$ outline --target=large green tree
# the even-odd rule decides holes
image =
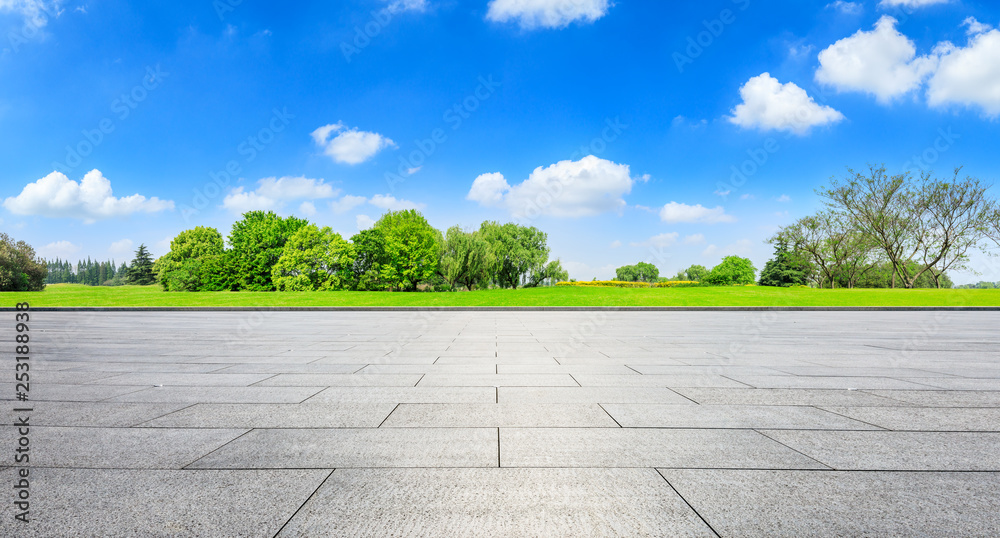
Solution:
[[[734,256],[726,256],[719,265],[715,266],[707,276],[704,281],[713,285],[747,285],[755,283],[756,270],[750,260],[745,258]]]
[[[374,228],[381,232],[385,240],[385,249],[388,259],[382,268],[382,274],[391,289],[414,291],[419,283],[432,277],[437,271],[443,239],[441,233],[430,225],[420,213],[412,209],[407,210],[391,211],[385,214],[375,223]]]
[[[659,270],[655,265],[644,262],[640,262],[636,264],[620,267],[616,270],[616,280],[628,282],[656,282],[659,278]]]
[[[199,227],[181,232],[171,242],[171,250],[155,262],[154,270],[163,289],[169,291],[216,291],[226,288],[225,273],[223,266],[224,246],[222,235],[213,227]]]
[[[768,286],[787,287],[797,285],[807,285],[815,270],[803,253],[792,251],[785,242],[777,242],[775,248],[774,257],[766,263],[762,270],[758,284],[762,286]]]
[[[351,238],[355,259],[351,270],[352,275],[349,287],[354,290],[367,291],[379,291],[387,289],[388,285],[383,275],[383,267],[388,265],[389,257],[386,251],[385,237],[381,230],[375,229],[368,229],[360,232]]]
[[[48,268],[44,260],[38,258],[33,248],[24,241],[15,241],[4,233],[0,233],[0,291],[40,291],[44,289]]]
[[[466,232],[457,226],[448,229],[444,241],[439,270],[446,281],[454,287],[464,286],[468,290],[478,287],[483,288],[488,284],[491,274],[491,269],[495,264],[495,258],[489,243],[480,231]]]
[[[696,264],[678,272],[674,279],[680,281],[700,282],[711,272],[704,266]]]
[[[488,220],[481,225],[480,232],[489,244],[494,255],[494,263],[491,272],[492,278],[500,287],[515,288],[528,281],[528,276],[533,272],[541,271],[548,259],[549,251],[547,244],[547,235],[534,227],[521,226],[513,223],[500,224]]]
[[[242,219],[234,223],[229,238],[230,250],[225,263],[233,272],[233,288],[251,291],[274,291],[275,287],[272,281],[272,269],[280,257],[287,241],[295,232],[309,223],[305,220],[294,217],[283,218],[272,212],[252,211],[244,214]]]
[[[272,280],[279,291],[339,290],[344,288],[350,280],[354,262],[354,247],[329,227],[320,228],[311,224],[301,228],[292,235],[285,244],[282,255],[272,269]]]
[[[153,269],[154,263],[148,250],[144,244],[141,244],[136,251],[135,257],[130,265],[127,277],[127,283],[133,285],[151,285],[155,283],[156,279]]]

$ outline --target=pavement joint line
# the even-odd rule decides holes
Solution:
[[[898,431],[859,419],[842,414],[819,406],[813,405],[812,408],[825,412],[840,416],[847,419],[869,425],[880,429],[876,431]],[[835,405],[830,407],[836,407]],[[927,430],[930,431],[935,431],[933,430]]]
[[[653,470],[661,477],[681,500],[685,503],[712,532],[716,536],[721,538],[720,534],[680,492],[674,486],[662,473],[659,469],[654,468]]]
[[[186,465],[181,466],[181,468],[187,468],[194,464],[198,461],[206,457],[228,445],[253,431],[255,429],[251,428],[250,429],[246,429],[246,431],[207,453],[200,456],[191,462]]]
[[[270,376],[253,383],[252,383],[246,386],[248,387],[253,387],[258,385],[258,384],[281,375],[280,373],[274,373],[276,374],[270,375]]]
[[[801,451],[771,437],[762,432],[758,429],[754,429],[755,432],[762,436],[783,446],[811,460],[832,470],[839,470],[832,466],[813,457],[806,454]]]
[[[382,426],[388,419],[391,415],[393,413],[398,409],[400,405],[403,405],[401,403],[397,403],[394,407],[386,416],[380,423],[376,428],[376,429],[380,429]],[[307,428],[295,428],[298,429],[309,429]]]
[[[598,403],[597,405],[617,424],[619,428],[623,428],[623,427],[617,420],[617,419],[606,410],[602,404]]]
[[[314,393],[302,400],[296,403],[300,404],[303,404],[321,393],[327,390],[329,387],[323,387],[318,389],[318,391]],[[298,388],[302,388],[300,387],[295,387]],[[304,387],[307,388],[311,388],[309,387]]]
[[[142,425],[159,419],[175,413],[183,411],[198,405],[198,403],[192,403],[181,408],[155,417],[129,426],[129,428],[140,428],[144,427]],[[44,426],[44,423],[39,425]]]
[[[273,536],[272,538],[279,536],[284,529],[323,486],[337,469],[333,468],[312,492],[284,523]]]

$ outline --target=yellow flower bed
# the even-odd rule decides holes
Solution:
[[[700,282],[692,281],[668,281],[655,283],[639,282],[615,281],[589,281],[573,282],[563,281],[557,283],[557,286],[594,287],[643,288],[654,288],[671,287],[683,285],[696,285]]]

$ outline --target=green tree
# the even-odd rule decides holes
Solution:
[[[545,280],[548,280],[549,285],[553,285],[559,282],[569,280],[568,271],[563,268],[559,259],[548,262],[545,268]]]
[[[172,240],[170,252],[158,259],[154,265],[154,270],[163,289],[169,291],[214,291],[224,289],[225,286],[220,276],[224,247],[222,235],[214,228],[200,226],[193,229],[183,231]]]
[[[355,260],[352,269],[352,278],[350,284],[351,289],[363,291],[379,291],[387,289],[388,285],[383,276],[383,268],[390,261],[385,246],[385,238],[380,229],[368,229],[360,232],[351,238],[355,256]]]
[[[713,285],[747,285],[755,283],[756,270],[751,261],[748,259],[735,256],[726,256],[720,264],[713,268],[704,281]]]
[[[155,276],[153,272],[153,261],[150,254],[143,243],[136,251],[135,257],[131,263],[127,278],[127,283],[133,285],[150,285],[155,283]]]
[[[375,223],[374,228],[380,231],[384,237],[387,260],[382,267],[382,275],[391,289],[401,289],[407,291],[415,291],[419,283],[430,278],[437,272],[440,255],[440,250],[443,239],[440,232],[431,226],[421,214],[415,210],[391,211],[385,214]]]
[[[710,271],[705,266],[695,264],[684,270],[678,272],[674,279],[680,281],[702,282]]]
[[[33,248],[24,241],[15,241],[4,233],[0,233],[0,291],[40,291],[44,290],[48,269],[45,260],[38,258]]]
[[[272,212],[252,211],[244,214],[242,219],[234,223],[229,238],[231,249],[225,264],[232,272],[232,288],[253,291],[273,291],[272,270],[280,257],[286,242],[297,231],[309,223],[305,220],[294,217],[283,218]]]
[[[353,246],[336,233],[329,227],[320,228],[311,224],[301,228],[293,234],[285,244],[282,255],[272,269],[272,280],[279,291],[339,290],[345,287],[350,279],[355,259]]]
[[[483,288],[488,284],[491,273],[491,269],[495,264],[495,258],[489,243],[480,231],[465,232],[458,225],[448,229],[444,241],[439,269],[446,281],[454,287],[463,286],[470,291],[475,287]]]
[[[762,271],[758,283],[762,286],[770,286],[787,287],[797,285],[807,285],[815,270],[803,255],[790,250],[787,244],[780,241],[776,243],[774,258],[768,261]]]
[[[527,280],[530,273],[540,271],[548,259],[549,249],[547,245],[547,235],[534,227],[526,227],[511,223],[501,224],[489,220],[481,225],[480,232],[489,244],[494,255],[494,262],[490,277],[498,286],[506,288],[516,288]]]
[[[636,282],[655,282],[659,280],[659,271],[656,266],[645,262],[640,262],[635,265],[631,265],[620,267],[616,270],[616,279],[619,281]]]

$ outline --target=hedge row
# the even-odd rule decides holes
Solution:
[[[702,284],[695,281],[668,281],[655,283],[622,281],[592,281],[570,282],[564,281],[557,283],[557,286],[592,287],[607,287],[630,288],[657,288],[687,286],[697,286]]]

